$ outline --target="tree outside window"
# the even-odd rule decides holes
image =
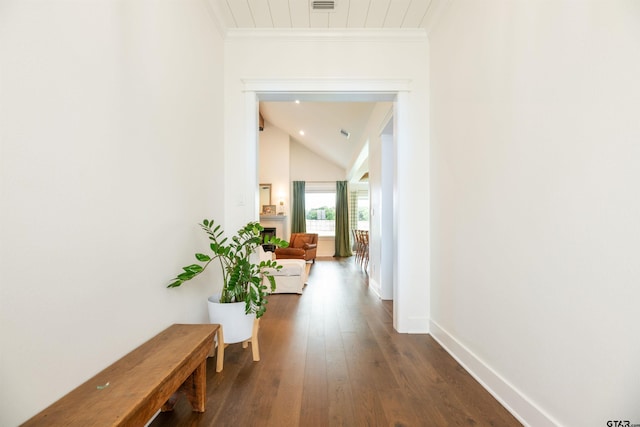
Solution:
[[[306,228],[308,233],[316,233],[320,236],[335,236],[335,221],[336,209],[335,205],[336,195],[335,191],[331,192],[307,192],[305,195],[305,206]]]

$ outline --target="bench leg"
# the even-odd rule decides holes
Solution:
[[[172,411],[179,397],[179,393],[183,391],[191,405],[194,412],[204,412],[206,403],[206,358],[184,382],[176,393],[173,394],[161,408],[162,412]]]
[[[175,392],[165,403],[161,408],[161,412],[167,412],[172,411],[179,397],[179,392]]]
[[[183,385],[183,389],[191,405],[194,412],[204,412],[206,403],[206,358],[188,378]]]

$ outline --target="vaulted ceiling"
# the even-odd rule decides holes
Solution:
[[[287,133],[297,142],[324,158],[345,169],[349,167],[352,160],[357,157],[364,131],[375,104],[371,102],[311,102],[303,101],[299,103],[292,101],[283,102],[260,102],[260,111],[266,121],[274,125]]]

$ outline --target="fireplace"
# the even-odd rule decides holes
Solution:
[[[266,236],[271,237],[275,237],[276,235],[276,228],[274,227],[264,227],[264,229],[261,233],[261,237],[263,242]],[[263,249],[268,252],[274,252],[275,250],[275,245],[271,244],[263,244]]]
[[[276,236],[282,239],[286,240],[289,238],[288,227],[288,217],[285,215],[260,215],[260,223],[263,227],[268,228],[272,227],[276,229]]]

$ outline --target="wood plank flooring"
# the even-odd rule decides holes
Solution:
[[[253,363],[250,349],[243,349],[240,344],[229,345],[226,350],[223,373],[215,373],[215,358],[208,359],[207,383],[208,397],[206,413],[193,413],[186,399],[181,398],[173,412],[159,414],[150,426],[278,426],[520,426],[519,422],[485,390],[429,335],[398,334],[392,328],[392,302],[380,301],[368,287],[368,277],[352,258],[338,259],[318,259],[311,269],[308,283],[303,294],[275,294],[270,297],[267,312],[261,321],[260,338],[261,361]]]

